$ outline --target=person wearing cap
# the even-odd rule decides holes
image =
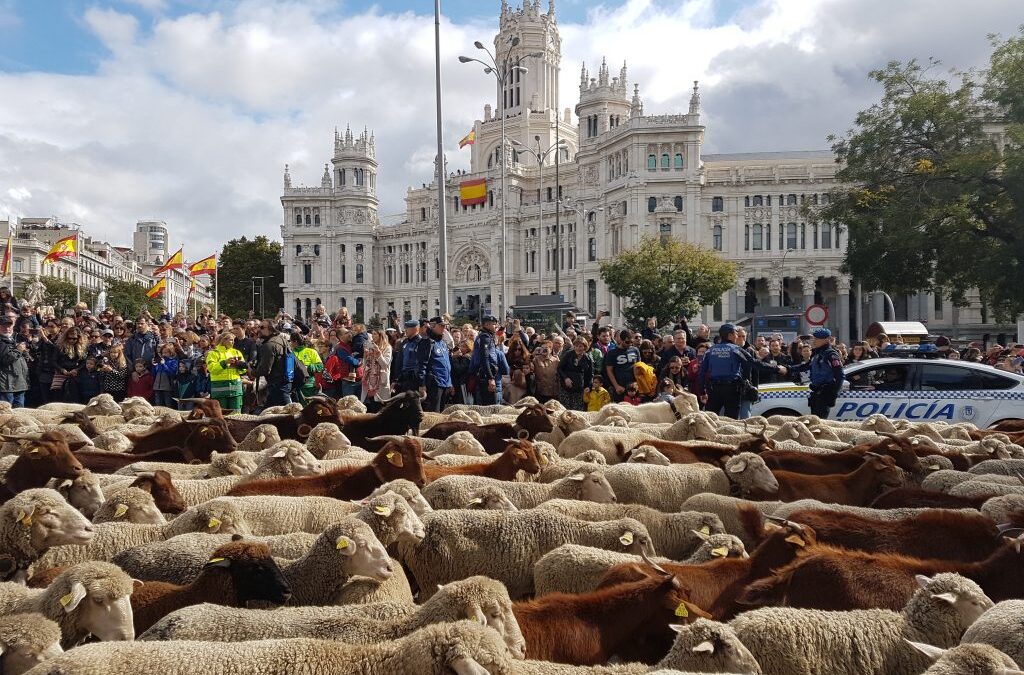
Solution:
[[[428,337],[423,342],[429,348],[424,359],[422,348],[420,353],[418,380],[422,382],[419,387],[420,396],[425,398],[422,408],[426,411],[440,412],[447,398],[454,393],[451,376],[450,350],[443,340],[447,326],[444,320],[439,316],[431,319]]]
[[[736,343],[738,339],[737,329],[733,324],[725,323],[719,329],[720,341],[707,349],[701,364],[699,383],[699,388],[707,397],[707,410],[717,414],[723,411],[726,416],[739,420],[743,399],[750,396],[749,390],[757,391],[749,381],[753,369],[785,375],[787,371],[784,366],[774,366],[757,361],[753,356]]]
[[[812,332],[812,351],[810,359],[789,369],[791,373],[810,372],[810,394],[808,402],[812,413],[823,419],[827,419],[830,408],[834,405],[844,379],[842,360],[837,350],[832,346],[830,329],[820,327]]]
[[[482,327],[475,339],[469,368],[476,381],[474,400],[477,405],[494,405],[502,401],[501,377],[509,371],[503,354],[495,341],[498,318],[492,315],[487,315],[482,318]]]
[[[418,391],[421,387],[425,387],[424,375],[427,361],[430,357],[430,340],[423,335],[421,331],[422,321],[414,320],[405,321],[406,336],[402,344],[400,369],[398,382],[400,391]]]
[[[0,400],[7,401],[14,408],[25,407],[25,394],[29,387],[29,366],[27,358],[28,348],[26,343],[16,343],[13,334],[14,321],[10,317],[5,316],[0,319]]]

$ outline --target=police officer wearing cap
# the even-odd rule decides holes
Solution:
[[[430,327],[427,337],[421,340],[421,344],[427,344],[426,357],[421,360],[419,366],[420,370],[419,377],[422,383],[419,387],[421,397],[426,397],[422,407],[426,411],[440,412],[447,397],[454,393],[451,377],[450,351],[444,339],[446,324],[441,317],[433,317],[429,322]],[[421,347],[420,354],[424,352]]]
[[[400,352],[400,360],[397,368],[398,372],[397,391],[417,391],[423,383],[420,366],[429,356],[429,340],[420,335],[419,327],[420,323],[416,320],[409,320],[404,323],[405,335]]]
[[[810,393],[808,404],[813,414],[823,419],[827,419],[830,408],[834,405],[844,379],[841,355],[831,344],[831,333],[829,329],[821,327],[812,332],[812,355],[808,361],[790,368],[791,373],[810,371]]]
[[[736,343],[737,333],[735,325],[726,323],[719,328],[720,342],[710,347],[705,354],[701,367],[701,382],[708,397],[707,410],[720,414],[723,409],[726,416],[736,419],[740,418],[740,409],[744,393],[749,384],[750,373],[754,369],[785,375],[787,369],[782,366],[775,366],[758,361]]]
[[[469,370],[476,379],[474,401],[476,405],[493,405],[498,403],[502,400],[501,381],[502,376],[507,370],[507,363],[503,371],[502,365],[506,363],[500,349],[495,343],[495,332],[498,321],[497,317],[490,315],[482,317],[482,326],[475,339]]]

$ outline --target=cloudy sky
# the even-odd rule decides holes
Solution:
[[[406,187],[430,180],[434,142],[433,61],[433,3],[423,0],[0,0],[0,217],[56,215],[114,243],[128,243],[136,219],[160,219],[199,256],[239,234],[279,236],[282,169],[289,162],[294,181],[316,185],[331,154],[334,126],[370,127],[376,133],[382,218],[401,212]],[[563,45],[562,102],[576,104],[581,60],[595,66],[606,55],[615,72],[626,59],[632,81],[639,82],[648,115],[685,111],[693,79],[700,79],[707,128],[705,152],[822,149],[828,133],[846,130],[855,112],[879,97],[866,72],[892,59],[937,57],[950,66],[977,67],[987,62],[987,33],[1012,33],[1022,17],[1018,0],[805,0],[556,0]],[[451,169],[468,166],[468,150],[460,152],[456,143],[490,100],[494,88],[488,75],[456,61],[477,39],[492,43],[500,0],[445,0],[442,44],[446,146]]]

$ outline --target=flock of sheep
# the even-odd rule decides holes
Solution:
[[[398,396],[375,416],[351,398],[269,410],[259,417],[222,415],[215,403],[199,401],[191,414],[101,395],[85,406],[52,403],[37,410],[0,409],[0,674],[340,673],[414,675],[766,673],[772,675],[1013,675],[1024,659],[1024,425],[1011,422],[983,431],[969,424],[897,423],[879,415],[859,423],[782,417],[737,421],[698,411],[693,398],[581,413],[530,400],[511,406],[451,406],[444,414],[422,413],[417,396]]]

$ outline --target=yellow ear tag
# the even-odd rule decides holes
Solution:
[[[327,416],[329,413],[329,411],[323,408],[319,408],[317,411],[317,416]]]
[[[199,433],[204,436],[209,436],[212,432],[212,430],[208,427],[205,427],[201,428]]]
[[[221,524],[220,520],[214,517],[210,517],[208,524],[208,529],[213,529],[217,527]]]
[[[710,535],[711,533],[710,527],[706,525],[704,525],[699,530],[702,534],[706,535]]]
[[[342,538],[337,541],[336,546],[336,550],[341,550],[347,548],[349,545],[349,540]]]
[[[716,557],[727,557],[728,553],[727,547],[719,547],[712,549],[711,554]]]
[[[546,456],[542,455],[539,457],[540,465],[545,466],[550,463]]]
[[[207,562],[209,563],[207,564],[220,562],[226,559],[222,557],[214,557],[216,558],[212,558]]]
[[[32,515],[20,510],[18,516],[18,521],[22,523],[26,527],[31,526],[32,522]]]
[[[73,600],[73,594],[70,593],[63,596],[59,599],[60,604],[65,607]]]
[[[620,543],[627,546],[632,544],[634,540],[634,534],[630,531],[626,531],[619,539]]]
[[[123,517],[128,511],[128,506],[124,504],[118,504],[115,510],[114,517],[117,518]]]
[[[675,616],[684,618],[689,616],[689,612],[684,602],[680,602],[674,612]]]
[[[387,506],[382,505],[374,507],[374,512],[379,515],[386,517],[392,513],[392,509]]]
[[[394,452],[388,452],[386,455],[387,460],[393,465],[400,468],[403,467],[404,463],[402,456]]]
[[[785,537],[785,541],[796,545],[802,547],[806,547],[806,542],[802,538],[795,534]]]

